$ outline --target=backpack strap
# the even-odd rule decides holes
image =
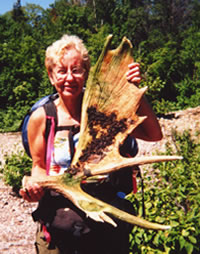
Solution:
[[[46,115],[46,125],[45,132],[46,150],[46,174],[49,175],[50,165],[51,159],[51,155],[53,148],[55,132],[57,124],[57,113],[55,105],[52,100],[49,102],[43,105]]]
[[[62,126],[58,126],[58,122],[57,113],[56,107],[52,99],[51,101],[46,104],[43,105],[46,115],[46,127],[45,131],[46,149],[46,171],[47,175],[49,175],[50,165],[51,160],[51,156],[54,146],[54,141],[55,133],[58,131],[69,130],[68,138],[71,158],[73,158],[75,150],[74,145],[73,139],[73,135],[74,135],[80,131],[80,127],[77,125]]]
[[[43,105],[44,111],[45,109],[46,116],[49,116],[46,118],[46,122],[45,137],[46,143],[47,143],[49,135],[51,129],[52,119],[51,121],[52,117],[53,117],[55,125],[54,128],[55,126],[54,131],[54,135],[56,131],[57,121],[58,121],[57,118],[57,111],[55,105],[53,101],[49,101],[49,102]]]
[[[71,125],[73,126],[68,126],[69,128],[69,132],[68,137],[70,150],[71,158],[73,158],[75,151],[75,149],[73,139],[73,135],[74,135],[80,131],[80,126],[76,125]]]

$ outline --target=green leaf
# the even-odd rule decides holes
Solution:
[[[178,222],[174,221],[170,221],[170,226],[172,227],[176,227],[180,224]]]
[[[155,245],[159,245],[159,234],[155,234],[157,235],[155,236],[153,242]]]
[[[188,236],[188,240],[189,239],[191,243],[196,244],[197,242],[196,238],[192,236]]]
[[[187,252],[187,254],[192,254],[193,250],[193,245],[187,242],[185,244],[185,248]]]
[[[183,236],[180,236],[179,238],[180,250],[182,250],[185,245],[185,241],[186,242]]]
[[[189,234],[189,232],[184,229],[182,231],[182,236],[187,237]]]
[[[152,207],[152,203],[148,202],[149,203],[145,203],[145,207],[146,209],[150,209]]]

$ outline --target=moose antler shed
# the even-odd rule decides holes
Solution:
[[[73,160],[70,167],[64,175],[56,176],[46,176],[36,177],[25,176],[23,180],[24,186],[28,182],[35,182],[47,189],[52,189],[58,192],[68,199],[88,216],[96,221],[106,222],[116,226],[116,224],[110,215],[134,225],[150,229],[162,230],[169,229],[169,226],[162,225],[155,223],[149,222],[141,218],[133,216],[91,196],[82,190],[81,186],[82,180],[94,180],[104,175],[118,170],[122,170],[126,167],[164,161],[182,159],[178,156],[157,156],[143,157],[125,158],[120,155],[119,148],[128,135],[140,124],[144,121],[145,117],[139,117],[136,113],[140,103],[141,99],[147,88],[140,89],[133,84],[129,83],[126,78],[127,65],[134,61],[131,55],[132,45],[128,39],[124,37],[118,48],[110,50],[112,35],[108,36],[101,54],[95,66],[90,72],[83,99],[80,132],[80,137]]]

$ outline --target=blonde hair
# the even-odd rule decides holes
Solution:
[[[56,41],[46,49],[45,64],[46,68],[48,72],[51,72],[53,67],[57,64],[56,63],[60,62],[63,56],[66,52],[68,50],[73,49],[71,48],[75,49],[81,54],[83,62],[83,66],[85,69],[87,74],[89,73],[90,65],[90,60],[87,49],[80,38],[74,35],[68,35],[66,34],[62,36],[61,39]]]

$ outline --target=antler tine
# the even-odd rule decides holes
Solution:
[[[99,222],[105,222],[109,223],[115,227],[117,226],[114,220],[107,215],[115,216],[114,217],[134,225],[148,229],[161,230],[166,230],[170,228],[170,226],[163,225],[155,223],[149,222],[146,220],[132,215],[125,212],[114,207],[91,196],[83,191],[80,186],[81,177],[74,179],[69,179],[67,175],[63,176],[42,176],[38,178],[34,177],[25,176],[22,183],[26,184],[30,182],[34,183],[35,182],[45,188],[53,190],[61,194],[68,199],[73,202],[76,207],[85,212],[86,216],[91,218]]]
[[[184,158],[181,156],[168,156],[164,155],[162,156],[150,156],[130,158],[126,158],[122,157],[118,159],[115,160],[115,159],[107,163],[104,164],[106,165],[102,168],[100,165],[97,169],[97,166],[92,167],[92,165],[90,165],[90,170],[89,168],[85,168],[87,175],[97,175],[106,174],[120,170],[127,167],[135,166],[159,162],[169,161],[178,160],[180,160]]]

